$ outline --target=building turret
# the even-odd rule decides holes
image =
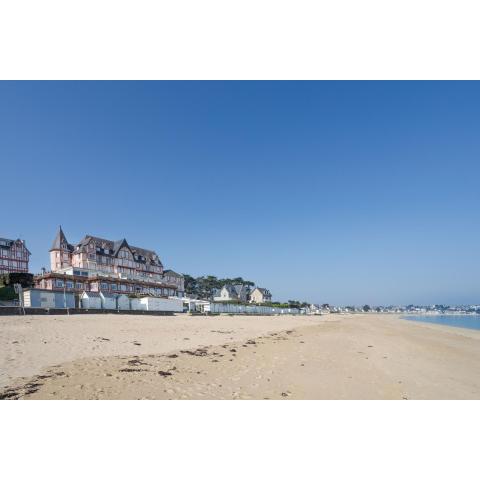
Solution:
[[[67,267],[71,266],[71,254],[73,250],[73,246],[69,244],[63,231],[60,226],[51,248],[50,251],[51,271],[57,271]]]

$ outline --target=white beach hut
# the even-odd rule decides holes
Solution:
[[[75,298],[73,293],[69,292],[61,292],[39,289],[27,289],[23,291],[23,299],[25,308],[26,307],[55,308],[75,308]]]
[[[130,310],[130,300],[128,296],[124,294],[121,294],[117,296],[117,309],[120,310]]]
[[[147,310],[146,306],[141,300],[143,299],[139,298],[135,298],[137,297],[133,298],[130,298],[130,306],[131,310],[137,310],[135,311],[142,310]]]
[[[145,308],[144,309],[148,311],[178,312],[183,312],[183,299],[179,298],[165,298],[150,296],[146,296],[140,299],[140,301]]]
[[[101,303],[103,309],[116,310],[117,308],[117,296],[118,295],[101,292],[100,291]]]
[[[84,291],[81,295],[80,297],[81,307],[85,309],[101,309],[102,307],[102,300],[100,294],[96,292],[88,292]]]

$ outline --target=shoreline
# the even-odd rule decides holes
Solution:
[[[402,318],[405,315],[400,315],[399,320],[407,321],[416,324],[420,324],[426,326],[430,326],[433,328],[438,327],[439,330],[453,333],[462,334],[465,336],[473,338],[480,338],[480,329],[456,326],[426,321]],[[411,315],[418,317],[423,315]]]

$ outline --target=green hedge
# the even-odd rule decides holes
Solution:
[[[33,274],[27,273],[14,272],[0,275],[0,287],[8,286],[12,286],[16,283],[21,284],[23,288],[28,288],[33,287],[34,282],[33,281]]]
[[[9,301],[18,299],[18,296],[15,292],[13,287],[0,287],[0,300],[3,301]]]

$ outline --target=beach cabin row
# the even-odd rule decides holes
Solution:
[[[300,309],[294,308],[283,308],[260,305],[245,305],[239,304],[217,303],[214,302],[207,305],[200,305],[200,311],[205,312],[218,313],[241,314],[277,315],[282,315],[286,314],[295,315],[302,313]]]
[[[87,309],[96,309],[119,310],[130,310],[130,300],[127,295],[118,294],[111,294],[100,292],[83,292],[80,296],[80,308]]]
[[[75,293],[38,289],[28,289],[23,292],[24,307],[29,308],[62,309],[67,308],[71,309],[80,308],[88,310],[158,311],[171,312],[183,312],[183,300],[180,298],[163,298],[147,296],[136,298],[130,298],[126,295],[122,294],[113,294],[101,292],[83,292],[77,299],[76,303]]]
[[[183,312],[183,300],[179,298],[163,298],[147,296],[138,298],[130,298],[126,295],[108,294],[101,292],[83,292],[80,298],[81,308],[88,309],[106,309],[123,310],[146,311],[154,311]]]

